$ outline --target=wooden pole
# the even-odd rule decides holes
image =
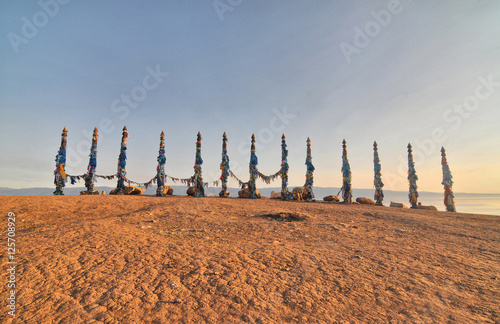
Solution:
[[[342,187],[343,201],[345,203],[352,203],[352,197],[351,176],[351,172],[350,167],[347,156],[346,142],[344,138],[343,143],[343,149],[342,160],[343,162],[341,172],[342,170],[343,176],[343,183]]]
[[[122,133],[121,145],[117,168],[117,179],[118,177],[117,183],[116,192],[122,191],[123,190],[125,186],[126,172],[126,160],[127,142],[128,132],[126,126],[124,126]]]
[[[419,197],[417,189],[418,189],[417,184],[418,177],[416,173],[415,168],[412,151],[412,147],[409,143],[407,147],[408,149],[408,169],[409,191],[409,201],[411,205],[411,208],[418,209],[418,197]]]
[[[221,178],[222,187],[221,191],[219,194],[220,197],[225,197],[229,196],[229,192],[227,190],[227,185],[229,174],[229,158],[227,154],[227,136],[225,131],[223,135],[222,154],[222,160],[220,166],[221,171],[221,175],[220,180]]]
[[[374,198],[377,206],[383,206],[383,197],[384,199],[383,189],[382,189],[384,185],[382,181],[381,174],[381,167],[380,160],[378,152],[378,145],[376,141],[375,141],[373,145],[374,155],[374,181],[375,191]]]
[[[282,141],[281,145],[282,151],[281,170],[282,186],[281,195],[283,200],[289,200],[291,199],[291,195],[288,189],[288,176],[289,166],[287,161],[288,153],[285,135],[283,133],[282,137]]]
[[[166,184],[165,167],[164,168],[166,161],[165,152],[165,135],[163,131],[162,130],[160,137],[159,154],[157,159],[158,163],[157,168],[157,173],[156,177],[157,187],[156,196],[165,196],[164,190],[165,182]]]
[[[96,126],[93,132],[92,145],[90,150],[89,163],[87,172],[84,178],[85,180],[85,185],[87,189],[87,194],[99,194],[97,190],[94,190],[95,174],[97,163],[97,150],[98,134],[98,130]]]
[[[312,162],[311,145],[311,141],[309,137],[307,139],[306,161],[305,163],[307,167],[306,176],[306,181],[304,186],[306,190],[306,195],[305,200],[310,201],[314,201],[315,197],[313,192],[314,172],[315,168]]]
[[[54,183],[57,189],[52,193],[55,195],[64,195],[63,190],[65,186],[66,178],[67,176],[65,172],[66,157],[67,135],[67,127],[64,127],[61,136],[61,143],[60,148],[56,156],[55,160],[56,164],[56,168],[54,172]]]
[[[446,152],[443,146],[441,149],[442,160],[441,160],[443,175],[443,179],[442,183],[444,186],[444,203],[448,212],[456,212],[456,210],[453,191],[452,188],[453,183],[452,178],[451,172],[447,161]]]
[[[256,191],[257,191],[256,186],[256,180],[258,175],[258,171],[257,167],[258,163],[258,159],[256,155],[255,142],[255,136],[256,135],[252,134],[251,141],[251,153],[250,157],[249,170],[250,176],[248,185],[249,187],[250,194],[249,198],[254,199],[255,199],[259,198]]]
[[[201,141],[202,137],[200,132],[199,131],[197,135],[196,150],[196,155],[194,169],[194,173],[193,180],[195,187],[195,192],[194,196],[197,197],[203,197],[205,196],[204,191],[204,185],[202,175],[202,167],[203,161],[201,157]]]

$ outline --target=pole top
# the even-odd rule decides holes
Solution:
[[[66,125],[63,130],[63,132],[67,132],[68,131]]]
[[[342,143],[345,145],[346,144],[346,140],[344,138]]]
[[[95,133],[99,132],[98,131],[97,127],[95,127],[93,132]]]
[[[411,144],[409,143],[407,147],[410,151],[412,148]]]
[[[123,128],[123,131],[127,131],[127,127],[125,125]]]
[[[445,154],[445,150],[443,146],[441,149],[441,153],[444,154]]]
[[[378,145],[376,141],[374,141],[373,145],[375,149],[376,147],[377,149]]]
[[[226,132],[224,132],[223,135],[223,137],[227,137]]]
[[[163,137],[165,136],[164,131],[162,131],[160,136]]]
[[[285,140],[286,138],[284,134],[282,134],[282,140]]]
[[[253,133],[251,139],[254,140],[255,140],[255,135]]]

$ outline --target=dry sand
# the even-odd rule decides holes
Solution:
[[[0,226],[2,277],[0,323],[332,323],[500,323],[500,217],[370,206],[278,201],[267,199],[255,200],[210,198],[123,196],[36,196],[12,197],[2,196],[0,206],[4,221]],[[15,319],[7,314],[7,212],[16,212],[17,307]],[[291,216],[286,221],[274,219],[282,216]]]

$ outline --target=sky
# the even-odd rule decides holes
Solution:
[[[255,132],[260,172],[272,175],[280,169],[282,132],[287,137],[290,186],[302,186],[305,181],[306,139],[311,138],[315,187],[341,187],[342,139],[346,140],[354,188],[373,188],[373,142],[377,140],[386,190],[408,190],[407,171],[407,144],[413,145],[419,191],[442,191],[441,146],[445,147],[454,182],[454,192],[500,194],[500,2],[493,0],[391,1],[301,1],[297,0],[261,1],[239,0],[191,1],[95,1],[42,0],[37,1],[1,1],[0,9],[0,188],[53,187],[54,158],[59,148],[62,128],[68,127],[67,174],[85,174],[93,127],[99,127],[97,174],[112,176],[116,171],[123,125],[128,127],[127,178],[144,183],[155,176],[160,132],[166,135],[166,174],[186,179],[193,175],[196,136],[199,130],[202,135],[203,178],[207,182],[218,180],[220,173],[222,134],[227,133],[231,169],[241,180],[248,180],[250,136]],[[114,186],[115,180],[99,180],[99,185]],[[236,187],[237,183],[231,179],[229,186]],[[281,186],[279,179],[270,186]],[[259,181],[258,187],[268,186]]]

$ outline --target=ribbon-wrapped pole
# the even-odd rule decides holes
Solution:
[[[55,160],[56,164],[56,168],[54,172],[54,183],[57,189],[52,193],[55,195],[64,195],[63,190],[65,186],[66,178],[67,176],[65,172],[66,156],[67,134],[67,129],[68,128],[64,127],[61,137],[61,143],[60,148],[56,156]]]
[[[204,185],[202,175],[202,167],[203,161],[201,155],[201,141],[202,137],[200,132],[199,131],[197,135],[196,150],[196,155],[194,167],[194,174],[192,178],[192,182],[194,183],[195,188],[195,192],[194,196],[197,197],[203,197],[205,196],[204,191]]]
[[[452,178],[451,172],[447,161],[446,152],[443,146],[441,149],[442,160],[441,160],[443,175],[443,179],[442,183],[444,186],[444,202],[447,211],[452,212],[456,212],[456,210],[453,191],[452,188],[453,183]]]
[[[282,170],[280,170],[282,182],[282,186],[281,195],[283,200],[290,200],[292,196],[288,189],[288,176],[289,166],[287,161],[288,153],[285,135],[283,133],[282,138],[281,146],[282,150],[281,169]]]
[[[341,170],[343,175],[343,183],[342,187],[343,201],[345,203],[352,203],[352,197],[351,176],[351,172],[350,167],[347,156],[346,142],[344,138],[343,143],[342,166]]]
[[[417,183],[418,177],[415,170],[414,159],[413,160],[412,148],[411,144],[408,144],[407,149],[408,147],[408,169],[409,191],[409,201],[411,204],[411,208],[418,209],[418,197],[419,197],[417,189]]]
[[[307,142],[306,161],[305,163],[307,167],[305,184],[304,186],[306,190],[306,195],[305,200],[308,201],[314,201],[315,197],[313,191],[313,186],[314,176],[313,178],[315,168],[312,162],[311,145],[311,141],[309,137],[308,136]]]
[[[373,145],[374,155],[374,181],[375,191],[374,198],[376,202],[376,205],[381,206],[383,206],[383,200],[384,196],[383,189],[382,189],[384,185],[382,181],[381,174],[381,167],[380,160],[378,152],[378,145],[376,141],[375,141]]]
[[[94,190],[95,172],[97,164],[97,150],[98,134],[98,130],[96,126],[93,132],[92,145],[90,150],[89,161],[87,172],[84,177],[85,183],[87,190],[87,194],[98,194],[98,190]]]
[[[222,160],[220,166],[221,171],[221,175],[220,179],[222,184],[222,188],[220,193],[219,194],[220,197],[225,197],[229,196],[229,193],[227,189],[227,185],[229,174],[229,158],[227,152],[227,136],[225,131],[223,135],[222,154]]]
[[[257,168],[258,163],[258,159],[256,155],[255,142],[255,136],[256,135],[252,134],[251,141],[251,151],[249,167],[250,178],[248,183],[248,187],[250,192],[249,198],[253,199],[257,199],[259,198],[256,191],[256,180],[259,175],[259,172]]]
[[[126,127],[125,125],[122,132],[121,147],[120,152],[118,160],[117,171],[117,176],[118,178],[117,183],[116,192],[120,192],[121,191],[125,188],[126,170],[126,160],[127,142],[128,132]]]
[[[157,168],[157,176],[156,174],[157,187],[156,196],[163,196],[165,195],[164,190],[164,186],[166,182],[165,169],[166,158],[165,155],[165,135],[163,131],[162,130],[160,137],[159,154],[157,158],[158,163]]]

